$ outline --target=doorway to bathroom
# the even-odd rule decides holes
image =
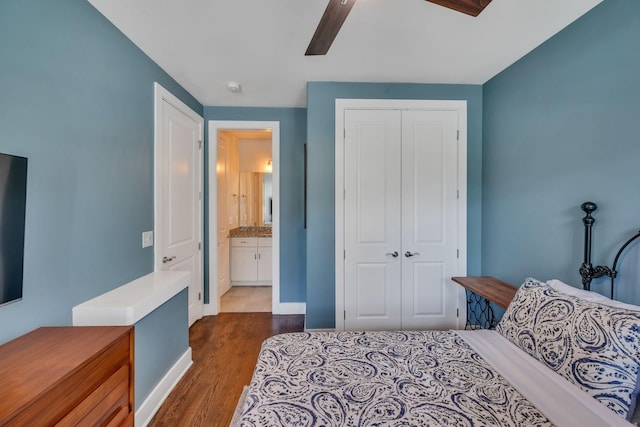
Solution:
[[[209,303],[207,314],[217,314],[221,312],[278,312],[279,297],[279,122],[219,121],[209,121]]]

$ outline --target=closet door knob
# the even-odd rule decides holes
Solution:
[[[415,256],[420,255],[420,254],[416,252],[417,253],[411,253],[410,251],[406,251],[404,255],[405,255],[405,257],[409,258]]]
[[[176,259],[175,255],[170,257],[164,256],[162,260],[163,263],[167,263],[172,261]]]
[[[397,258],[399,255],[397,251],[392,252],[394,253],[388,253],[385,255],[390,256],[391,256],[395,258]]]

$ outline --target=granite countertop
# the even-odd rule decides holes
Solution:
[[[272,227],[243,226],[230,230],[229,236],[233,238],[234,237],[265,237],[269,238],[272,237]]]

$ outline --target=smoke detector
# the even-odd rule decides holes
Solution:
[[[228,90],[234,93],[240,92],[241,90],[241,85],[237,82],[233,81],[231,81],[226,83],[226,88],[227,86]]]

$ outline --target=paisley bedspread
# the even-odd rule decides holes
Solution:
[[[265,341],[244,404],[239,424],[243,426],[546,426],[554,424],[501,376],[460,336],[452,331],[403,331],[399,332],[315,332],[278,335]]]

